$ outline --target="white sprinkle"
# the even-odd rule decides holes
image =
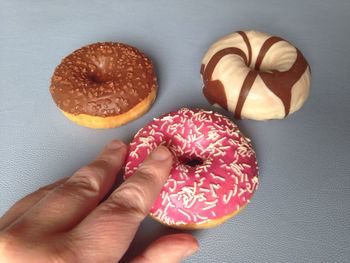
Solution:
[[[245,189],[241,188],[240,189],[238,196],[240,197],[245,191]]]
[[[213,200],[215,201],[206,201],[205,203],[206,205],[210,205],[217,204],[218,203],[218,199]]]
[[[199,215],[198,213],[197,216],[197,217],[202,220],[208,220],[208,217]]]
[[[232,177],[234,178],[236,186],[237,185],[239,184],[238,177],[237,177],[233,175]]]
[[[249,193],[253,193],[253,189],[252,185],[248,182],[246,182],[246,188]]]
[[[203,178],[200,179],[199,181],[200,181],[198,185],[199,186],[203,185],[203,184],[205,180],[204,176]]]
[[[199,127],[195,126],[194,127],[197,133],[200,134],[201,132],[200,131],[202,128],[204,124],[205,123],[201,123]]]
[[[168,121],[173,122],[173,118],[176,117],[177,117],[179,116],[174,116],[174,117],[170,116],[166,116],[161,119],[164,121]]]
[[[230,200],[233,194],[233,190],[232,189],[230,190],[228,195],[224,194],[223,199],[224,203],[227,204],[228,204],[228,203]]]
[[[169,202],[168,202],[164,209],[164,214],[166,214],[169,207],[170,205],[171,207],[171,203]]]
[[[239,174],[240,178],[240,182],[244,182],[245,177],[244,174]]]
[[[213,184],[213,187],[216,189],[220,189],[221,188],[220,184]]]
[[[167,124],[167,122],[163,122],[160,129],[163,130],[165,125]]]
[[[171,180],[173,183],[173,187],[171,187],[173,188],[169,187],[169,191],[172,193],[176,190],[177,186],[177,184],[176,180],[172,179],[170,179],[167,181]]]
[[[173,135],[178,131],[176,129],[173,129],[172,132],[168,133],[171,135]]]
[[[226,205],[228,203],[227,196],[227,194],[224,194],[223,197],[223,201]]]
[[[178,225],[183,225],[187,224],[183,221],[179,221],[174,224]]]
[[[187,208],[191,208],[197,201],[196,197],[195,199],[194,197],[191,202],[184,207]]]
[[[213,196],[215,198],[217,198],[217,195],[214,189],[214,188],[213,184],[210,184],[210,188]]]
[[[159,215],[162,215],[162,211],[159,209],[157,209],[157,211],[151,214],[154,215],[152,216],[159,217]]]
[[[220,130],[224,129],[223,128],[223,127],[214,122],[213,125]]]
[[[170,202],[169,196],[168,193],[165,193],[165,196],[163,200],[162,201],[162,206],[164,206],[166,201]]]
[[[223,146],[219,147],[221,149],[219,150],[224,150],[229,149],[232,147],[230,146]]]
[[[161,132],[155,132],[155,135],[157,135],[161,137],[163,137],[165,135]]]
[[[232,139],[230,139],[227,141],[233,145],[237,145],[237,142]]]
[[[130,153],[130,156],[134,157],[138,159],[139,157],[139,155],[134,151]]]
[[[202,187],[199,188],[199,189],[204,192],[210,192],[210,190],[206,188]]]
[[[238,187],[237,185],[234,185],[234,189],[232,195],[234,198],[236,196]]]
[[[213,205],[212,205],[202,208],[203,211],[205,211],[215,207],[217,205],[215,204]]]
[[[224,182],[227,180],[223,177],[218,175],[215,175],[215,174],[211,172],[210,175],[215,179],[216,179],[220,180]]]
[[[130,166],[131,165],[131,161],[129,161],[126,163],[126,167]]]
[[[190,215],[180,208],[178,208],[178,211],[185,216],[186,216],[189,221],[191,221],[191,219]]]

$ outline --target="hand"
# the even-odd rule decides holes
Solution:
[[[75,262],[100,262],[117,262],[127,250],[141,222],[148,213],[159,193],[169,174],[172,163],[171,153],[166,148],[161,146],[154,150],[139,168],[137,172],[112,193],[107,200],[99,204],[102,199],[113,185],[117,174],[123,165],[127,149],[126,145],[120,141],[112,141],[93,162],[77,171],[72,176],[40,189],[17,202],[0,220],[0,258],[2,263],[25,262]],[[196,239],[188,234],[175,234],[162,237],[153,243],[139,256],[131,262],[135,263],[178,262],[199,249]]]

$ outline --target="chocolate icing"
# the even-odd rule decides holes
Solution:
[[[208,63],[205,69],[203,64],[202,69],[204,68],[204,73],[202,74],[203,78],[204,85],[203,92],[205,96],[211,104],[217,103],[227,110],[228,108],[227,104],[227,100],[225,91],[224,86],[220,80],[212,80],[212,75],[215,68],[217,64],[221,59],[223,57],[230,54],[235,54],[241,56],[245,63],[249,62],[244,52],[237,48],[228,48],[221,50],[214,55]]]
[[[81,48],[75,51],[63,59],[60,65],[57,66],[51,80],[50,91],[55,102],[60,109],[71,114],[85,114],[104,117],[118,115],[128,111],[148,96],[153,89],[157,88],[157,83],[155,74],[151,60],[136,48],[120,43],[105,42],[92,44]]]
[[[276,96],[280,98],[284,106],[285,112],[285,116],[289,115],[291,103],[292,89],[294,85],[302,76],[308,67],[308,63],[300,51],[296,49],[297,54],[295,62],[289,70],[281,72],[274,69],[272,72],[258,72],[261,78],[265,84]],[[267,50],[275,43],[272,39],[269,43],[268,40],[264,44],[264,45],[260,52],[264,52],[265,48]],[[266,53],[262,56],[262,60]],[[260,57],[260,53],[258,57]]]
[[[212,75],[216,66],[221,59],[223,57],[229,54],[235,54],[241,56],[247,66],[251,68],[246,77],[242,85],[235,110],[235,118],[241,118],[241,112],[245,101],[257,76],[261,77],[268,89],[270,89],[283,103],[285,111],[285,116],[289,115],[291,103],[291,91],[294,85],[302,76],[309,66],[306,60],[300,51],[296,48],[297,57],[294,63],[290,69],[286,71],[271,70],[270,72],[264,71],[259,71],[262,61],[271,47],[276,43],[280,41],[285,41],[284,39],[274,36],[267,39],[263,44],[260,50],[253,70],[251,63],[252,51],[250,42],[247,36],[244,32],[240,31],[236,33],[240,34],[247,47],[248,53],[248,59],[244,52],[237,48],[226,48],[215,53],[206,66],[202,64],[201,73],[203,76],[204,85],[203,92],[205,96],[211,104],[217,103],[227,110],[227,100],[224,86],[220,80],[212,81]]]
[[[256,78],[258,74],[258,72],[254,71],[249,71],[242,85],[237,103],[235,110],[235,117],[239,119],[241,118],[241,111],[243,107],[245,101]]]
[[[241,31],[236,32],[241,35],[247,47],[248,55],[248,60],[246,64],[249,67],[251,63],[252,55],[252,50],[250,42],[245,32]]]
[[[263,44],[261,48],[257,57],[257,58],[254,69],[256,70],[260,70],[260,67],[263,60],[266,54],[272,46],[276,43],[280,41],[282,41],[284,40],[278,37],[273,36],[273,37],[268,38]]]

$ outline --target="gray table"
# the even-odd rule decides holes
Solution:
[[[185,262],[349,262],[350,258],[350,123],[350,83],[349,79],[350,63],[350,4],[349,0],[335,1],[294,0],[287,2],[278,0],[260,1],[119,1],[0,1],[0,214],[4,213],[16,200],[41,186],[70,174],[95,156],[102,146],[115,137],[129,142],[135,132],[153,118],[161,114],[185,106],[212,109],[202,95],[199,71],[202,56],[215,39],[232,31],[243,29],[256,29],[281,36],[296,44],[302,51],[311,64],[313,75],[311,97],[300,111],[284,120],[263,122],[249,121],[238,121],[239,126],[253,139],[261,169],[261,185],[250,205],[239,215],[221,226],[211,230],[195,232],[202,250]],[[98,41],[119,41],[129,43],[142,49],[152,57],[157,67],[160,86],[159,95],[152,109],[140,119],[118,129],[94,130],[80,127],[67,120],[58,110],[52,101],[48,88],[52,72],[63,56],[84,45]],[[148,242],[164,233],[177,232],[147,219],[137,235],[127,259],[142,250]]]

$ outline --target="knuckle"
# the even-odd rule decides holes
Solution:
[[[154,181],[156,184],[160,178],[159,178],[157,170],[155,167],[148,165],[141,165],[137,171],[136,173],[139,179],[141,180],[150,181]]]
[[[102,171],[96,167],[90,165],[82,168],[73,175],[65,184],[65,185],[69,187],[70,185],[76,191],[79,193],[83,193],[91,195],[96,195],[100,193],[100,189],[101,181]]]
[[[143,188],[139,184],[133,183],[128,183],[122,186],[113,193],[111,197],[111,201],[112,205],[118,209],[132,214],[140,218],[144,218],[149,213],[149,209],[147,203],[147,196]]]
[[[146,176],[151,176],[157,172],[154,166],[151,165],[147,163],[142,163],[139,167],[137,171],[137,172],[145,175]]]
[[[53,191],[54,188],[49,186],[42,186],[44,187],[40,187],[37,191],[32,193],[31,195],[32,195],[37,192],[41,193],[42,195],[46,195],[50,193],[52,191]]]

